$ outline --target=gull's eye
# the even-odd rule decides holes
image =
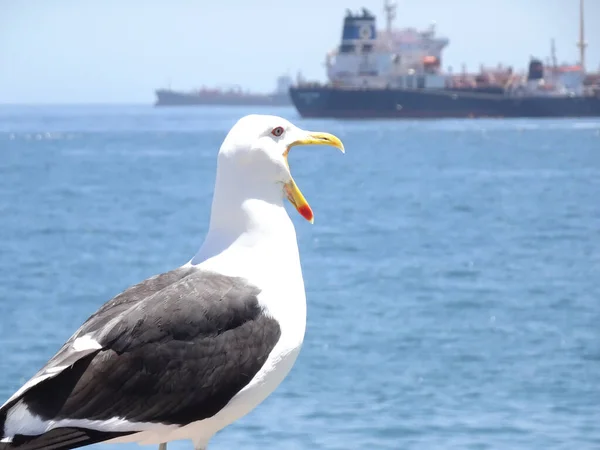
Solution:
[[[283,127],[279,126],[277,127],[275,127],[271,132],[272,135],[278,137],[282,135],[284,131]]]

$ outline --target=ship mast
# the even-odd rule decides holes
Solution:
[[[392,23],[396,16],[396,3],[390,2],[387,0],[384,3],[384,9],[386,17],[386,29],[388,36],[391,35],[392,29]]]
[[[556,53],[555,42],[554,37],[551,41],[551,59],[553,67],[555,70],[557,67],[557,60]]]
[[[579,48],[580,54],[580,64],[584,73],[585,71],[585,49],[587,45],[585,41],[584,24],[584,0],[580,0],[580,12],[579,35],[579,41],[576,46]]]

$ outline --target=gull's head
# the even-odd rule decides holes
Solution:
[[[303,217],[313,223],[313,213],[309,205],[293,179],[288,162],[288,154],[291,148],[303,145],[323,145],[335,147],[344,152],[344,148],[340,139],[330,133],[307,131],[299,128],[281,117],[266,115],[250,115],[242,118],[232,127],[222,144],[219,153],[219,170],[226,170],[240,189],[245,189],[251,196],[271,193],[288,199]]]

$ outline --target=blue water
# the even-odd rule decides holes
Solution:
[[[297,230],[308,300],[308,323],[305,344],[296,365],[279,389],[252,413],[214,438],[212,449],[598,449],[600,441],[600,120],[347,121],[301,120],[292,108],[269,110],[292,120],[301,127],[336,133],[346,144],[346,156],[329,147],[298,148],[289,156],[292,172],[315,213],[314,226],[289,209]],[[95,309],[127,286],[187,262],[199,247],[207,227],[217,149],[228,128],[250,109],[156,109],[141,106],[19,107],[0,107],[0,404],[33,375]],[[170,444],[172,450],[192,449],[189,440]],[[135,444],[96,448],[138,448]]]

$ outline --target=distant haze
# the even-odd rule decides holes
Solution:
[[[228,86],[238,84],[248,89],[267,92],[274,89],[276,76],[286,72],[293,76],[299,71],[308,79],[325,80],[324,54],[339,43],[343,18],[348,7],[355,12],[364,6],[377,16],[378,28],[384,28],[383,0],[304,0],[300,1],[242,0],[0,0],[0,103],[152,103],[154,88],[168,86],[185,90],[205,86]],[[578,61],[579,0],[399,0],[395,27],[413,26],[422,29],[436,20],[438,35],[449,37],[450,43],[443,54],[443,67],[452,66],[457,72],[464,62],[469,70],[476,70],[480,64],[496,66],[499,62],[519,69],[525,67],[531,54],[544,59],[550,54],[550,39],[555,38],[558,61],[573,63]],[[600,17],[600,0],[586,0],[587,69],[596,71],[600,65],[600,28],[594,19]]]

